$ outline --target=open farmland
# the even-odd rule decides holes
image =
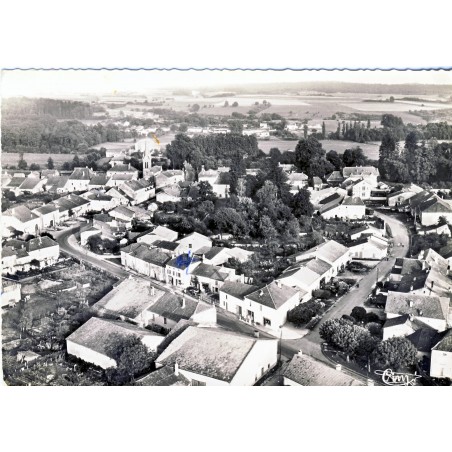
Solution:
[[[341,154],[347,149],[359,146],[368,158],[374,160],[378,160],[380,143],[360,143],[338,140],[321,140],[322,145],[326,152],[333,150]],[[282,152],[289,150],[290,151],[294,151],[298,141],[296,140],[263,140],[258,142],[259,149],[268,154],[271,148],[277,148]]]
[[[72,161],[74,154],[50,154],[28,153],[24,153],[23,156],[24,159],[27,163],[29,165],[33,163],[40,165],[42,169],[47,168],[47,162],[49,157],[53,158],[54,164],[57,169],[61,167],[63,163],[68,161]],[[1,164],[2,168],[13,166],[17,166],[20,158],[18,153],[1,153]],[[85,154],[78,154],[79,158],[82,159],[85,157]]]

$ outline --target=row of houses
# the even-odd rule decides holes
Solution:
[[[452,329],[452,278],[450,278],[450,263],[433,250],[424,250],[417,258],[397,258],[389,277],[389,283],[385,307],[386,321],[383,328],[383,340],[392,337],[405,337],[410,340],[417,349],[419,358],[424,356],[430,358],[430,376],[438,378],[452,377],[452,350],[451,345]]]

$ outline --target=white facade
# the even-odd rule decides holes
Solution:
[[[441,351],[434,348],[431,353],[431,357],[430,376],[438,378],[448,378],[452,379],[452,352],[448,351]]]

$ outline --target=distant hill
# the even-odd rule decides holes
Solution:
[[[88,119],[92,117],[94,111],[98,111],[99,107],[93,107],[88,103],[79,101],[63,100],[40,98],[6,98],[2,100],[2,116],[5,118],[11,117],[50,116],[56,119]]]
[[[330,94],[337,93],[357,93],[380,94],[417,95],[435,95],[452,96],[452,85],[430,84],[380,84],[356,83],[325,81],[314,81],[312,82],[270,83],[243,85],[229,85],[222,87],[222,89],[235,92],[238,94],[297,94],[301,92],[314,92]]]

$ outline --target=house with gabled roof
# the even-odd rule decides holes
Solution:
[[[161,171],[155,175],[155,183],[156,189],[174,185],[185,180],[185,175],[183,170],[168,170],[166,171]]]
[[[336,187],[341,185],[344,180],[344,178],[342,175],[341,171],[333,171],[333,172],[326,176],[326,182],[331,186]]]
[[[442,338],[432,349],[431,355],[430,376],[436,378],[447,378],[452,379],[452,329],[449,329]]]
[[[308,176],[302,172],[301,173],[295,172],[291,172],[288,176],[287,184],[288,183],[289,184],[291,193],[296,194],[300,188],[307,188],[308,184]]]
[[[344,179],[350,179],[355,180],[362,179],[366,181],[370,184],[376,187],[378,182],[378,178],[380,175],[378,168],[371,166],[360,166],[358,167],[344,167],[342,171]]]
[[[189,254],[185,253],[181,253],[167,262],[165,270],[166,276],[166,283],[170,284],[179,288],[186,288],[190,286],[192,282],[192,271],[202,262],[192,253]]]
[[[366,207],[364,203],[361,198],[357,197],[347,197],[343,199],[342,204],[323,210],[320,215],[325,219],[338,218],[347,220],[351,220],[362,219],[365,217]]]
[[[351,261],[351,257],[349,249],[345,246],[333,240],[328,240],[318,245],[317,245],[310,249],[293,255],[289,258],[294,262],[302,262],[316,257],[326,262],[332,266],[332,276],[336,276],[338,272],[344,269],[347,264]]]
[[[129,197],[132,204],[133,205],[142,203],[154,197],[155,197],[155,189],[153,183],[144,179],[128,181],[124,183],[119,187],[124,194]]]
[[[226,386],[253,386],[277,364],[277,339],[260,339],[215,328],[201,328],[190,326],[171,343],[156,360],[157,366],[167,366],[171,367],[191,381],[191,385]]]
[[[33,208],[32,212],[41,218],[41,222],[40,227],[42,229],[51,228],[55,226],[60,223],[60,214],[58,206],[51,204],[46,204],[42,206],[34,209]]]
[[[24,205],[17,205],[6,210],[2,214],[2,236],[7,237],[11,236],[11,228],[23,233],[36,235],[39,231],[41,227],[41,222],[40,217],[33,212]]]
[[[17,189],[20,193],[29,194],[35,194],[44,191],[44,187],[47,181],[46,178],[42,179],[38,177],[34,177],[28,176]]]
[[[334,369],[328,365],[300,352],[294,356],[285,370],[283,376],[283,382],[284,386],[363,386],[362,382],[338,370]]]
[[[136,168],[129,164],[124,164],[120,163],[122,164],[117,164],[113,166],[106,172],[106,176],[109,178],[119,175],[130,175],[132,176],[131,180],[137,180],[139,175],[139,171]]]
[[[163,187],[156,195],[156,201],[160,203],[170,202],[174,202],[176,203],[181,201],[184,190],[179,184],[175,184],[169,185]]]
[[[169,330],[173,329],[181,320],[190,320],[198,324],[205,326],[212,326],[216,325],[216,310],[215,306],[190,298],[167,292],[147,309],[146,315],[147,317],[147,323],[157,325]]]
[[[86,167],[76,167],[73,171],[69,177],[66,187],[69,192],[76,191],[85,191],[89,189],[89,183],[91,179],[96,175],[90,168]]]
[[[443,331],[447,328],[449,321],[449,298],[428,295],[388,291],[385,308],[385,312],[388,319],[405,315],[408,315],[417,320],[433,328],[438,331]]]
[[[66,338],[67,353],[71,355],[90,363],[94,364],[104,369],[117,367],[117,363],[111,353],[109,347],[111,335],[123,337],[132,336],[136,337],[147,347],[149,351],[156,351],[159,344],[164,340],[164,336],[152,331],[125,322],[93,317]]]
[[[208,237],[202,234],[195,232],[191,233],[176,242],[180,245],[177,251],[179,254],[186,253],[195,253],[201,248],[208,248],[212,247],[212,240]]]
[[[192,280],[192,285],[204,292],[205,290],[209,290],[210,292],[217,293],[226,280],[237,280],[241,278],[235,275],[235,270],[231,268],[215,266],[201,262],[201,263],[191,270]],[[194,281],[198,281],[195,284]]]
[[[228,281],[224,283],[219,292],[219,303],[220,307],[237,315],[239,319],[243,320],[249,323],[263,326],[271,329],[276,330],[286,322],[287,318],[287,312],[299,304],[300,300],[299,290],[284,285],[277,281],[268,284],[260,288],[256,286],[233,281]]]
[[[419,215],[420,222],[422,226],[428,226],[437,225],[440,217],[444,217],[452,225],[452,205],[450,201],[442,199],[436,195],[431,198],[423,202],[418,206],[417,211]]]
[[[137,243],[145,243],[149,245],[155,242],[161,240],[170,241],[172,242],[178,239],[178,232],[172,230],[166,227],[159,225],[153,230],[148,234],[142,236],[137,239]]]
[[[353,259],[377,260],[379,261],[385,258],[388,254],[389,242],[387,239],[377,236],[371,235],[369,236],[364,236],[360,238],[347,243],[347,247],[350,249],[351,255]]]
[[[208,247],[203,247],[197,250],[195,254],[199,257],[203,263],[219,266],[220,265],[226,265],[231,258],[237,259],[240,262],[246,262],[253,254],[253,252],[237,247],[232,248],[220,247],[210,247],[206,246]]]
[[[135,243],[121,249],[121,264],[127,268],[160,281],[166,281],[166,272],[165,270],[167,262],[171,260],[172,256],[171,253],[166,253],[161,250],[149,248],[146,244],[139,243]]]

